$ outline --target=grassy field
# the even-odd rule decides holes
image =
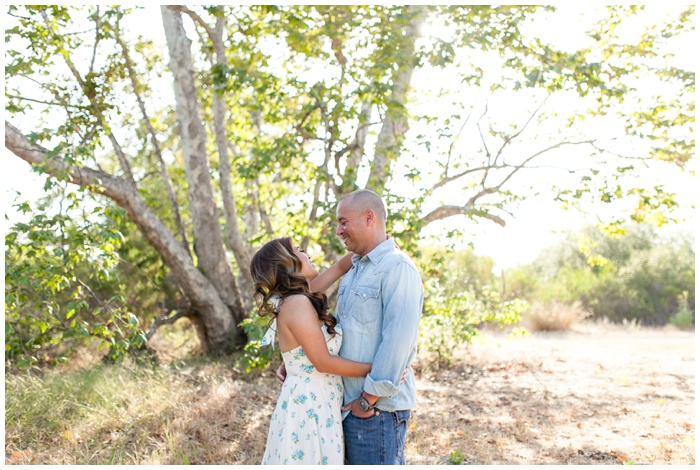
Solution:
[[[429,371],[426,362],[418,363],[418,404],[410,421],[407,442],[407,464],[670,464],[691,465],[695,463],[695,333],[668,329],[627,328],[583,323],[566,333],[538,333],[524,338],[508,339],[505,335],[485,334],[469,348],[461,351],[449,370]],[[245,376],[235,369],[233,359],[216,360],[193,357],[164,339],[156,345],[162,353],[159,364],[126,363],[114,366],[96,364],[89,356],[65,368],[5,376],[5,464],[258,464],[263,454],[269,421],[279,389],[272,369]]]

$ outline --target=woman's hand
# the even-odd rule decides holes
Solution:
[[[283,362],[279,367],[276,372],[276,376],[278,380],[280,385],[284,385],[283,384],[286,378],[287,374],[285,363]]]

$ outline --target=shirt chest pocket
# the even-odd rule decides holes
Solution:
[[[351,316],[356,319],[359,323],[366,324],[372,323],[381,317],[381,308],[380,289],[376,287],[367,285],[359,285],[352,290],[351,294],[354,298],[353,307],[353,312],[351,312]]]

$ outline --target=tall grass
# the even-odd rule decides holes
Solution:
[[[130,364],[95,366],[88,370],[50,372],[43,375],[7,375],[5,383],[6,463],[63,465],[68,464],[258,464],[264,448],[269,415],[276,399],[279,388],[270,373],[263,377],[259,372],[243,379],[232,380],[232,367],[212,360],[195,359],[168,367],[147,367]]]

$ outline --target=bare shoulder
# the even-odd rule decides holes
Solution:
[[[294,294],[285,298],[280,307],[279,315],[284,317],[292,314],[295,316],[299,313],[310,311],[314,311],[312,303],[306,296],[299,294]]]
[[[306,326],[318,324],[318,318],[315,310],[310,300],[303,295],[292,295],[285,298],[280,308],[278,318],[282,323],[290,328],[295,328],[295,326]]]

